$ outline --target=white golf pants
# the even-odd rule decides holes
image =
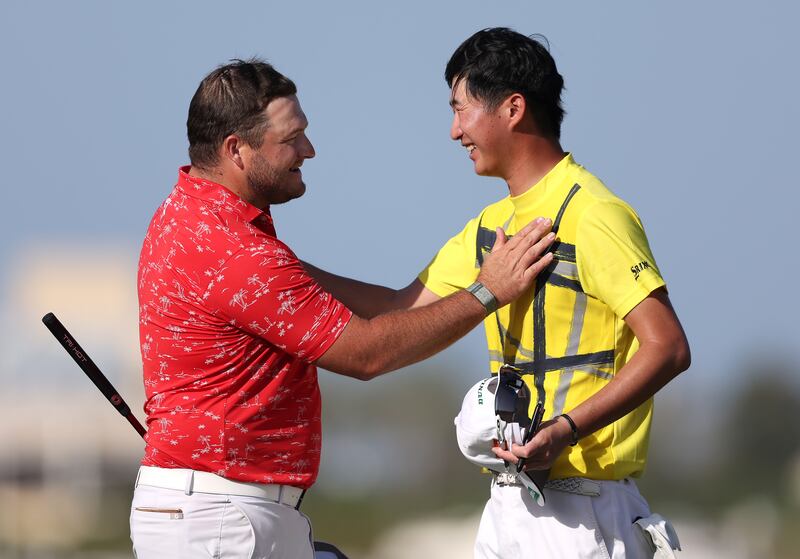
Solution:
[[[292,507],[257,497],[217,494],[196,493],[187,494],[180,490],[138,485],[135,490],[132,504],[130,521],[134,555],[139,559],[206,558],[223,559],[230,558],[277,559],[314,559],[310,523],[307,517]]]
[[[516,485],[501,486],[493,481],[490,498],[483,512],[474,549],[476,559],[573,559],[582,558],[613,559],[654,557],[654,552],[633,524],[640,517],[647,517],[651,514],[647,503],[632,480],[619,481],[600,481],[600,496],[581,495],[555,490],[545,489],[546,504],[542,507],[538,506],[523,487]]]

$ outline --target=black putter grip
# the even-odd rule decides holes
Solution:
[[[145,430],[132,413],[129,407],[117,391],[82,348],[53,313],[48,313],[41,319],[44,324],[72,358],[118,412],[129,420],[140,435],[144,436]]]

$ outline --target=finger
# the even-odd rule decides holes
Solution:
[[[540,217],[531,222],[518,232],[508,241],[510,249],[520,249],[525,250],[539,241],[548,233],[552,225],[551,220]]]
[[[507,242],[507,238],[504,231],[501,227],[497,227],[495,231],[496,231],[496,238],[492,250],[493,254],[497,250],[503,247]]]
[[[520,265],[526,269],[538,265],[539,270],[533,273],[536,273],[549,264],[553,257],[552,253],[548,252],[555,238],[554,233],[550,233],[528,249],[527,249],[520,259]]]
[[[527,268],[523,273],[524,280],[527,282],[531,282],[543,272],[554,260],[554,256],[552,252],[548,252],[536,261],[528,266]]]
[[[504,450],[499,447],[494,447],[491,449],[497,457],[507,462],[516,464],[520,459],[511,452],[507,450]]]
[[[529,235],[533,232],[538,229],[544,228],[545,229],[549,228],[551,224],[551,220],[543,217],[538,217],[527,224],[521,229],[517,233],[514,237],[523,237]]]
[[[549,250],[556,238],[555,233],[551,232],[545,235],[531,246],[521,260],[526,266],[529,265]]]
[[[530,443],[524,446],[513,443],[511,449],[511,453],[515,456],[519,458],[525,458],[527,461],[534,453],[531,447],[532,446]]]

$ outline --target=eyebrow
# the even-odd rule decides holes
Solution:
[[[285,134],[284,133],[284,138],[288,138],[297,134],[304,131],[308,126],[308,122],[304,122],[303,124],[293,128]]]

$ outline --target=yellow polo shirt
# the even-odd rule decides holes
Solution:
[[[633,209],[609,191],[604,184],[567,155],[544,177],[520,196],[505,198],[487,207],[443,247],[418,277],[425,286],[441,297],[470,285],[477,277],[484,254],[491,249],[497,226],[511,236],[537,216],[551,217],[558,225],[554,264],[537,281],[537,287],[484,320],[492,373],[496,373],[503,362],[514,364],[530,374],[526,378],[535,396],[538,383],[545,395],[545,419],[567,412],[604,387],[635,353],[639,344],[622,318],[654,290],[664,285],[641,223]],[[581,439],[577,445],[566,450],[555,462],[550,478],[581,476],[596,479],[617,479],[642,474],[646,460],[652,409],[652,398],[619,420]]]

